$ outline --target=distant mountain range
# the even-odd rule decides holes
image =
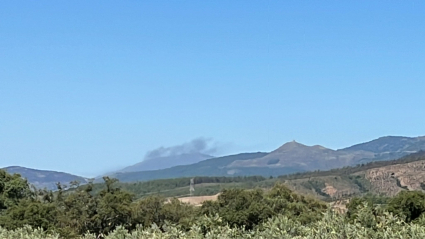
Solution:
[[[57,188],[56,183],[60,182],[63,185],[69,185],[69,183],[73,181],[77,181],[83,184],[87,183],[89,179],[82,177],[66,173],[53,171],[44,170],[40,170],[22,167],[16,166],[10,166],[11,167],[2,168],[9,173],[14,174],[20,174],[22,177],[27,179],[29,183],[30,183],[36,187],[41,189],[45,188],[49,190],[54,190]]]
[[[388,136],[337,150],[330,149],[319,145],[307,146],[297,142],[289,142],[269,153],[260,152],[256,153],[245,153],[213,158],[209,155],[197,154],[184,154],[173,156],[153,158],[125,168],[109,175],[124,182],[141,181],[170,178],[202,176],[248,176],[252,175],[271,176],[276,176],[299,172],[331,169],[377,161],[396,159],[409,154],[425,149],[425,137],[411,137]],[[38,187],[52,188],[56,182],[67,183],[74,180],[85,182],[85,178],[69,174],[57,172],[28,169],[20,167],[8,167],[7,171],[20,174]]]
[[[227,166],[228,168],[251,167],[263,167],[278,168],[285,167],[296,168],[300,171],[327,170],[329,169],[355,165],[375,161],[396,159],[409,154],[417,152],[420,150],[425,150],[425,137],[413,137],[415,138],[392,136],[386,136],[365,143],[359,144],[346,148],[338,150],[329,149],[319,145],[313,146],[307,146],[294,141],[285,144],[264,157],[246,161],[236,161]]]
[[[194,164],[177,166],[159,170],[153,170],[127,173],[123,172],[110,175],[124,182],[142,181],[165,178],[190,177],[199,176],[248,176],[252,175],[271,176],[276,176],[293,173],[320,170],[325,170],[347,166],[351,166],[376,161],[397,159],[401,157],[421,150],[425,150],[425,137],[410,137],[387,136],[339,150],[332,150],[319,145],[311,146],[307,146],[294,141],[286,143],[277,149],[269,153],[247,153],[208,159]]]

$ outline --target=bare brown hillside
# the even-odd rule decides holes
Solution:
[[[403,190],[418,190],[425,191],[425,156],[420,156],[420,160],[377,167],[351,173],[345,174],[338,171],[334,172],[330,172],[325,176],[308,177],[286,180],[285,183],[292,189],[300,193],[314,196],[321,199],[328,200],[338,200],[355,196],[359,196],[365,193],[372,193],[381,194],[389,196],[393,196]]]
[[[178,198],[181,202],[186,203],[197,206],[201,206],[204,201],[213,201],[217,200],[219,194],[215,194],[217,195],[207,196],[198,196],[186,197]]]
[[[374,169],[367,170],[364,174],[366,179],[370,181],[373,191],[378,193],[382,193],[387,195],[392,196],[396,194],[402,190],[424,190],[425,174],[425,160],[418,161],[404,164],[392,165]]]

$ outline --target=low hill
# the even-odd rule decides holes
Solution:
[[[66,173],[53,171],[32,169],[18,166],[11,166],[2,169],[11,174],[20,174],[24,178],[28,179],[28,182],[36,187],[41,189],[45,188],[51,190],[56,190],[56,183],[60,182],[63,185],[68,185],[72,181],[77,181],[83,184],[88,182],[88,179],[83,177],[78,176]]]

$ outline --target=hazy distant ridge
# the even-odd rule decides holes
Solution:
[[[30,183],[38,188],[46,188],[52,190],[56,189],[56,183],[60,182],[63,185],[68,185],[72,181],[77,181],[83,184],[89,181],[88,179],[83,177],[78,176],[67,173],[54,171],[44,170],[40,170],[28,168],[17,166],[10,166],[11,167],[2,168],[9,173],[14,174],[20,174],[22,177],[27,179],[29,183]]]

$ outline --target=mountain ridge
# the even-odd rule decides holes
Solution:
[[[410,137],[402,136],[384,136],[373,140],[366,142],[347,147],[348,148],[338,149],[342,151],[359,150],[363,150],[372,152],[377,153],[384,153],[389,151],[394,152],[402,152],[404,149],[406,152],[417,151],[422,150],[425,143],[425,136]]]
[[[109,177],[114,177],[124,182],[139,181],[145,181],[155,179],[184,177],[205,176],[250,176],[255,175],[269,177],[301,172],[339,168],[372,162],[396,159],[421,150],[425,150],[425,136],[414,137],[392,136],[385,136],[366,142],[354,145],[346,148],[335,150],[319,145],[308,146],[295,141],[287,142],[269,153],[262,152],[252,153],[244,153],[210,158],[186,165],[171,166],[171,164],[163,164],[164,168],[154,170],[150,170],[127,172],[120,171],[108,174]],[[37,184],[44,181],[38,177],[30,179]],[[102,179],[98,176],[97,181]]]
[[[294,173],[318,170],[326,170],[367,163],[375,161],[390,160],[399,158],[411,153],[419,151],[421,149],[425,150],[425,136],[411,138],[399,136],[386,136],[374,140],[337,150],[330,149],[320,145],[308,146],[295,141],[291,141],[284,144],[269,153],[264,153],[256,155],[252,154],[247,158],[239,159],[237,155],[226,156],[226,161],[219,161],[224,157],[213,158],[193,164],[173,167],[161,170],[153,171],[133,172],[130,174],[123,173],[110,175],[126,182],[131,181],[143,181],[155,179],[179,177],[206,176],[247,176],[256,175],[268,177]],[[388,148],[393,149],[397,151],[382,152],[368,151],[368,147],[377,148],[385,146],[387,144],[396,146]],[[400,150],[398,149],[411,149],[418,149],[411,152]],[[205,161],[209,162],[209,168],[202,166]]]
[[[45,188],[49,190],[53,190],[57,189],[56,183],[60,183],[63,185],[68,185],[72,181],[77,181],[83,184],[87,183],[90,179],[83,177],[79,176],[68,173],[50,170],[45,170],[35,169],[19,166],[9,166],[1,169],[13,174],[20,174],[23,178],[27,179],[29,183],[33,185],[37,188],[41,189]]]
[[[293,141],[284,144],[264,157],[247,161],[236,161],[229,165],[228,168],[241,167],[288,167],[299,168],[299,171],[324,170],[330,169],[336,167],[341,167],[356,164],[351,161],[355,161],[366,158],[374,158],[374,153],[362,151],[351,152],[351,153],[333,150],[319,145],[309,146]]]

